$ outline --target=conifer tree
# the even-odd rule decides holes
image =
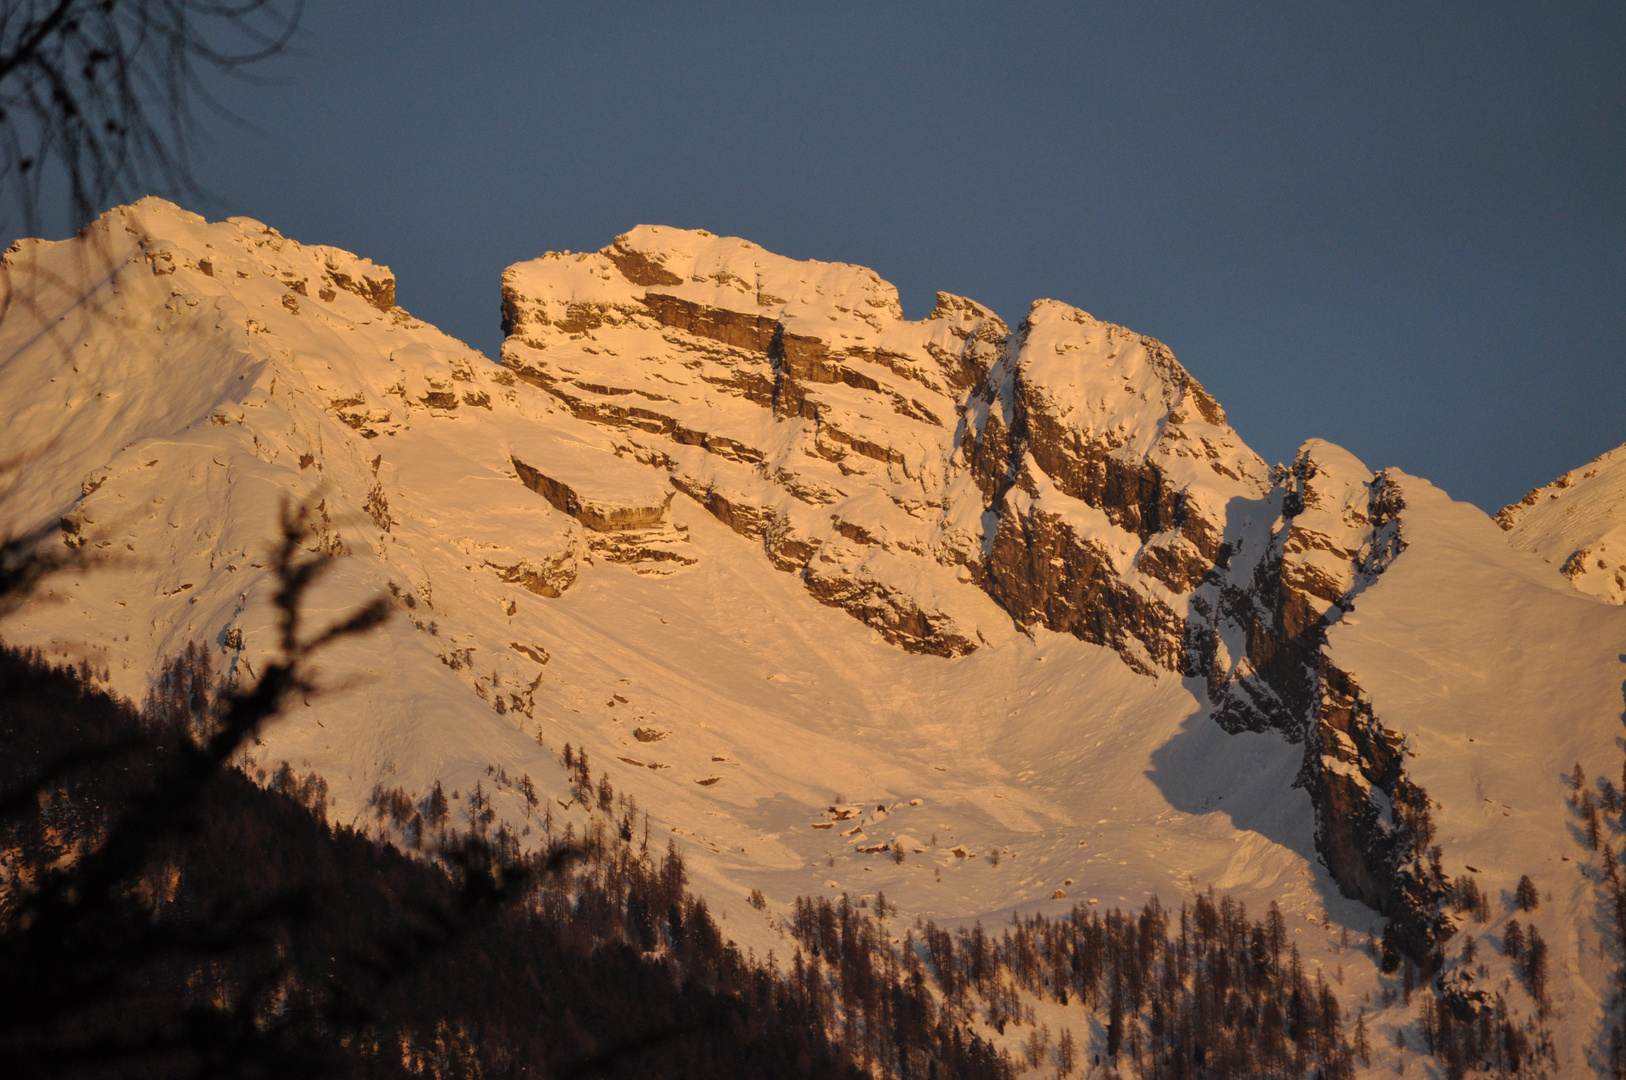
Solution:
[[[1076,1059],[1077,1053],[1075,1040],[1071,1028],[1064,1028],[1057,1045],[1057,1061],[1058,1073],[1064,1080],[1071,1075],[1076,1065]]]
[[[1509,920],[1503,934],[1503,951],[1508,957],[1517,959],[1523,955],[1525,944],[1523,929],[1520,923],[1516,920]]]
[[[422,811],[425,822],[434,827],[438,827],[445,823],[449,815],[449,804],[441,782],[437,779],[430,793],[425,799]]]
[[[1545,1004],[1547,995],[1547,945],[1536,928],[1531,927],[1527,935],[1526,946],[1522,966],[1523,979],[1531,996],[1539,1003]]]

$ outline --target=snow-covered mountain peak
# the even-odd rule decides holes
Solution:
[[[31,404],[0,418],[15,490],[4,506],[4,527],[23,531],[66,510],[90,471],[105,461],[106,448],[174,434],[216,415],[241,415],[242,406],[276,384],[272,365],[290,365],[308,373],[361,425],[399,420],[381,405],[390,388],[451,383],[453,367],[468,371],[479,355],[393,306],[394,278],[388,269],[334,248],[302,245],[244,217],[214,224],[157,198],[111,211],[70,241],[18,243],[5,256],[7,354],[0,366],[0,399]],[[356,340],[368,340],[381,365],[356,361]],[[276,328],[299,329],[290,341],[280,341]],[[399,364],[389,366],[390,351],[400,351]],[[421,396],[398,410],[424,406]]]
[[[1115,484],[1108,458],[1135,475],[1148,468],[1156,471],[1129,482],[1149,484],[1163,490],[1155,497],[1178,496],[1184,510],[1186,535],[1209,557],[1217,550],[1220,517],[1231,498],[1259,498],[1270,486],[1268,467],[1228,425],[1222,408],[1159,341],[1095,318],[1078,308],[1052,300],[1036,301],[1020,328],[1014,370],[1037,460],[1066,493],[1108,505],[1119,500],[1099,487]],[[1141,534],[1181,526],[1171,514],[1154,521],[1127,524]]]
[[[887,327],[903,318],[897,290],[870,269],[846,264],[795,260],[774,254],[749,241],[698,231],[641,224],[595,254],[550,253],[508,269],[504,276],[509,332],[527,324],[571,327],[571,305],[591,305],[603,311],[657,311],[671,326],[701,320],[700,333],[710,330],[732,344],[766,349],[764,334],[779,326],[781,334],[873,344]]]
[[[1168,415],[1175,422],[1186,422],[1193,414],[1211,425],[1225,425],[1224,411],[1161,343],[1121,326],[1101,321],[1077,307],[1054,300],[1035,300],[1019,331],[1023,354],[1019,363],[1023,372],[1043,387],[1067,413],[1094,414],[1095,422],[1144,435],[1136,421],[1151,415],[1154,425]],[[1127,415],[1111,408],[1132,398],[1139,399],[1142,406]]]
[[[1626,604],[1626,447],[1619,447],[1527,494],[1523,499],[1500,510],[1495,517],[1514,546],[1537,554],[1556,566],[1578,591],[1609,604]]]
[[[863,268],[783,259],[743,240],[643,225],[596,253],[543,255],[503,274],[506,338],[500,365],[405,313],[388,269],[334,248],[300,244],[248,218],[216,223],[146,199],[59,243],[20,242],[3,264],[12,299],[0,321],[0,442],[9,460],[0,529],[60,524],[48,541],[100,557],[4,621],[5,640],[81,663],[138,700],[162,658],[201,641],[225,671],[252,679],[274,646],[266,549],[285,499],[312,506],[315,547],[339,557],[313,602],[313,623],[385,594],[398,617],[323,656],[334,686],[268,729],[251,768],[321,772],[339,820],[374,825],[373,787],[481,793],[516,830],[585,829],[597,803],[558,762],[567,742],[684,846],[698,885],[741,942],[783,947],[746,895],[760,887],[777,913],[792,896],[837,889],[865,899],[883,890],[904,914],[958,921],[1179,896],[1196,881],[1287,912],[1306,957],[1374,992],[1368,1023],[1413,1023],[1339,934],[1391,919],[1403,948],[1460,976],[1459,938],[1476,931],[1452,905],[1450,876],[1477,874],[1489,894],[1527,873],[1551,896],[1537,918],[1565,966],[1564,1029],[1578,1048],[1604,1008],[1591,897],[1559,775],[1568,763],[1613,776],[1626,610],[1577,598],[1527,546],[1558,563],[1616,526],[1626,474],[1617,451],[1502,516],[1507,533],[1427,484],[1311,439],[1287,467],[1269,471],[1164,345],[1055,301],[1039,301],[1016,332],[976,301],[943,293],[925,320],[902,319],[892,287]]]
[[[804,319],[819,332],[829,329],[816,324],[822,321],[844,323],[857,320],[878,331],[904,317],[896,288],[868,268],[841,263],[791,259],[767,251],[755,243],[735,237],[719,237],[704,231],[641,225],[620,236],[603,252],[634,283],[708,307],[772,315],[789,325]]]
[[[551,254],[510,268],[504,275],[505,367],[559,399],[576,417],[602,427],[625,456],[659,469],[733,528],[762,542],[767,559],[798,576],[819,599],[847,609],[904,647],[954,656],[973,649],[1011,616],[1109,644],[1138,665],[1182,671],[1184,600],[1219,555],[1229,503],[1262,497],[1271,485],[1266,467],[1226,423],[1222,409],[1161,343],[1054,301],[1037,301],[1016,334],[982,304],[943,292],[926,320],[902,320],[894,288],[863,267],[785,259],[734,237],[641,226],[594,255]],[[1104,567],[1115,591],[1145,614],[1109,627],[1095,618],[1068,566],[1097,581]],[[1080,544],[1091,552],[1083,562],[1059,549]],[[1036,527],[1054,539],[1033,542]]]

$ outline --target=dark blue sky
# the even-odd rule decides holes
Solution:
[[[922,317],[938,288],[975,297],[1015,324],[1035,297],[1056,297],[1164,340],[1225,406],[1242,436],[1273,462],[1313,435],[1342,443],[1374,467],[1399,465],[1491,510],[1626,438],[1626,6],[1616,3],[1426,5],[1096,6],[832,5],[776,14],[776,5],[615,7],[403,3],[311,5],[297,56],[276,62],[280,84],[226,87],[222,97],[258,131],[211,125],[198,173],[221,199],[207,214],[248,213],[301,240],[337,244],[391,265],[407,308],[496,356],[500,269],[551,249],[596,249],[639,221],[740,234],[785,255],[865,263],[899,286],[909,316]]]

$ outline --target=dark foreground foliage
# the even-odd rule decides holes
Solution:
[[[313,813],[325,793],[319,783],[280,775],[267,790],[231,768],[216,769],[199,787],[198,797],[103,896],[70,896],[73,912],[43,918],[34,898],[70,868],[92,862],[134,806],[163,797],[178,755],[192,754],[213,723],[198,653],[171,667],[144,715],[94,689],[80,672],[48,669],[29,655],[0,650],[0,792],[30,795],[0,821],[0,852],[7,881],[0,913],[0,1051],[9,1075],[154,1076],[208,1075],[857,1077],[862,1073],[847,1052],[824,1033],[835,1021],[829,1002],[724,942],[702,901],[689,894],[676,850],[651,853],[630,819],[602,815],[584,839],[521,859],[512,835],[440,830],[439,861],[411,857]],[[934,1015],[923,998],[928,1018],[892,1039],[911,1076],[1009,1076],[1009,1065],[985,1044]]]

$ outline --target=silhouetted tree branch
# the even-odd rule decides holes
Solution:
[[[300,630],[303,598],[332,560],[303,550],[310,531],[308,507],[285,508],[272,564],[279,584],[274,600],[279,616],[279,653],[251,688],[226,690],[211,729],[198,738],[170,738],[158,762],[154,784],[132,794],[114,815],[100,844],[6,896],[6,921],[15,931],[0,938],[0,967],[6,974],[0,994],[0,1043],[33,1071],[53,1071],[88,1064],[119,1066],[185,1047],[214,1074],[250,1073],[286,1067],[312,1068],[317,1059],[310,1047],[281,1036],[308,1028],[306,1010],[290,1010],[272,1024],[259,1022],[265,1010],[256,1007],[282,977],[275,969],[244,987],[231,1009],[191,1009],[168,1025],[128,1037],[74,1038],[71,1018],[124,992],[127,977],[167,957],[216,955],[270,942],[310,913],[310,897],[287,893],[250,908],[213,910],[202,921],[144,926],[128,900],[129,883],[149,865],[160,846],[196,831],[206,788],[293,694],[317,691],[311,661],[318,650],[340,639],[365,633],[384,622],[390,609],[381,597],[307,638]],[[53,786],[67,773],[140,750],[143,740],[127,737],[81,747],[59,757],[0,797],[0,813],[14,813],[48,800]],[[14,594],[28,591],[56,567],[29,537],[3,546],[17,554],[3,583]]]
[[[208,94],[202,76],[210,72],[246,78],[248,68],[286,50],[299,23],[304,0],[3,0],[0,4],[0,179],[21,206],[25,231],[37,231],[41,201],[49,185],[65,185],[70,218],[76,226],[88,220],[109,201],[154,184],[191,196],[202,194],[192,174],[190,144],[196,130],[194,101],[224,113]]]

